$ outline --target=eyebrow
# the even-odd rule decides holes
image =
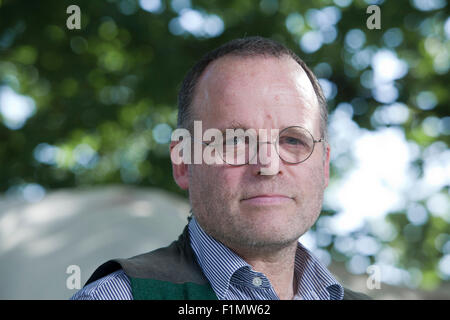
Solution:
[[[227,133],[226,132],[227,129],[234,129],[232,130],[240,129],[244,129],[242,130],[247,131],[248,129],[246,125],[244,125],[238,121],[237,120],[233,120],[229,125],[222,129],[218,129],[223,133]]]
[[[257,131],[259,130],[254,128],[249,128],[245,125],[236,120],[233,120],[229,125],[224,128],[218,128],[222,133],[226,133],[226,130],[229,129],[235,130],[238,129],[242,129],[245,131],[250,130],[248,129],[253,129]],[[296,126],[296,124],[291,124],[293,125],[288,125],[277,129],[281,131],[285,128],[292,126]],[[302,126],[302,124],[299,125]],[[274,129],[276,129],[275,127]]]

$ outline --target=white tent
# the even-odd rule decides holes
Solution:
[[[66,273],[68,267],[72,265],[79,266],[81,273],[81,286],[85,283],[97,266],[112,258],[127,257],[146,252],[168,244],[177,238],[186,224],[190,206],[186,200],[157,189],[147,189],[119,186],[85,189],[69,189],[51,192],[42,200],[37,203],[32,203],[4,198],[0,201],[0,299],[68,299],[78,290],[68,289],[66,284],[67,280],[74,273]]]

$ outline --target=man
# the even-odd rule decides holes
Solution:
[[[74,295],[73,299],[331,299],[365,299],[369,297],[343,288],[332,275],[298,240],[315,222],[320,214],[324,190],[328,186],[330,149],[326,141],[327,108],[325,99],[315,76],[295,54],[277,42],[259,37],[251,37],[231,41],[204,56],[189,72],[183,82],[179,95],[178,127],[193,130],[195,121],[201,121],[202,133],[213,127],[224,133],[229,129],[270,133],[263,138],[259,135],[256,147],[249,145],[249,137],[235,136],[231,140],[224,136],[222,147],[212,152],[224,161],[216,163],[189,163],[172,159],[173,175],[178,186],[188,191],[192,210],[192,217],[180,238],[168,247],[129,259],[118,259],[107,262],[97,269],[84,288]],[[232,163],[237,159],[226,157],[241,144],[249,155],[240,163]],[[201,152],[215,141],[201,141]],[[172,155],[179,142],[171,141]]]

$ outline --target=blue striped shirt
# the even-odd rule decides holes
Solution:
[[[265,275],[252,269],[250,265],[228,248],[210,236],[201,228],[193,217],[188,225],[191,244],[197,260],[206,277],[210,283],[219,300],[277,300],[278,296]],[[327,269],[318,260],[310,251],[298,243],[295,259],[294,273],[297,284],[297,291],[293,299],[318,300],[342,300],[344,293],[344,289]],[[76,300],[132,300],[130,280],[123,270],[118,270],[86,286],[75,294],[71,299]]]

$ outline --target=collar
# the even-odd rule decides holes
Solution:
[[[342,300],[344,295],[344,288],[335,278],[327,268],[320,262],[318,258],[314,256],[312,252],[307,249],[299,242],[298,243],[295,260],[295,271],[298,288],[296,294],[306,300]]]
[[[230,283],[238,283],[242,285],[248,284],[251,288],[251,279],[258,275],[262,280],[261,287],[271,289],[270,281],[261,273],[254,271],[250,265],[230,249],[223,244],[207,234],[201,227],[193,216],[188,225],[192,248],[199,264],[203,272],[209,281],[218,298],[223,301],[229,289]],[[328,300],[342,300],[344,292],[343,288],[326,268],[319,261],[313,254],[299,243],[298,244],[295,260],[295,277],[297,281],[297,292],[294,299],[307,299],[315,300],[319,299]]]

